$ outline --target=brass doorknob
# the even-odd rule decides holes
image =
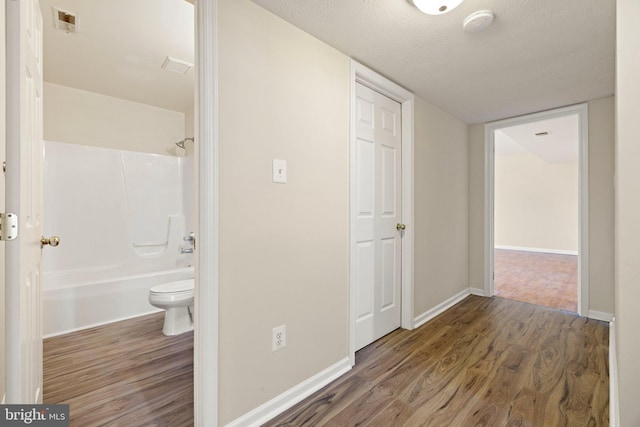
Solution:
[[[406,229],[406,225],[404,224],[399,223],[396,225],[396,229],[399,231],[405,230]]]
[[[48,245],[52,247],[56,247],[59,246],[60,242],[60,238],[57,236],[53,236],[49,238],[44,238],[46,237],[42,236],[40,241],[41,243],[41,247],[43,247],[46,245]]]

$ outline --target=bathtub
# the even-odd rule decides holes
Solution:
[[[111,279],[95,280],[69,280],[63,285],[58,283],[50,287],[51,281],[47,284],[47,275],[44,276],[44,285],[42,294],[43,310],[43,332],[45,338],[144,315],[161,311],[148,303],[148,296],[150,288],[158,284],[187,279],[194,277],[193,266],[149,273],[125,276]]]

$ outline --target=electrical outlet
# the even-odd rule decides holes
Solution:
[[[280,350],[286,346],[286,329],[285,325],[281,325],[281,326],[273,328],[272,333],[272,351],[274,352]]]

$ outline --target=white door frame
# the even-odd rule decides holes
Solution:
[[[589,312],[589,240],[588,161],[588,105],[585,103],[497,121],[485,125],[484,145],[485,151],[485,190],[484,259],[484,291],[486,296],[494,296],[494,203],[495,175],[494,152],[495,145],[494,136],[494,131],[506,127],[551,119],[568,115],[578,114],[579,122],[579,244],[578,267],[578,315],[587,316]]]
[[[355,192],[355,158],[356,138],[354,125],[356,116],[355,91],[355,84],[360,83],[396,101],[401,104],[402,136],[402,200],[401,204],[402,212],[402,223],[406,225],[406,229],[402,238],[402,245],[401,302],[402,306],[401,327],[407,329],[414,329],[413,308],[413,275],[414,241],[413,166],[414,149],[413,145],[414,135],[413,117],[414,113],[414,97],[412,93],[356,61],[351,59],[350,98],[350,219],[356,208]],[[355,256],[351,242],[355,241],[355,228],[350,224],[350,266],[349,289],[350,297],[349,316],[350,320],[349,331],[349,354],[351,365],[355,365],[355,346],[356,305]]]
[[[194,328],[194,426],[218,427],[218,336],[219,332],[218,311],[218,130],[218,84],[217,5],[217,0],[196,0],[195,5],[195,51],[196,83],[195,87],[196,109],[195,115],[196,123],[196,192],[197,206],[196,231],[197,241],[195,277],[196,282],[194,300],[195,309]]]

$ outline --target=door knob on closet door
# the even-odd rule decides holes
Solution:
[[[40,241],[41,243],[41,248],[47,245],[52,246],[50,247],[55,247],[59,246],[60,242],[60,238],[57,236],[53,236],[49,238],[44,238],[46,237],[42,236]]]
[[[406,225],[404,224],[399,223],[396,225],[396,229],[399,231],[405,230],[406,229]]]

